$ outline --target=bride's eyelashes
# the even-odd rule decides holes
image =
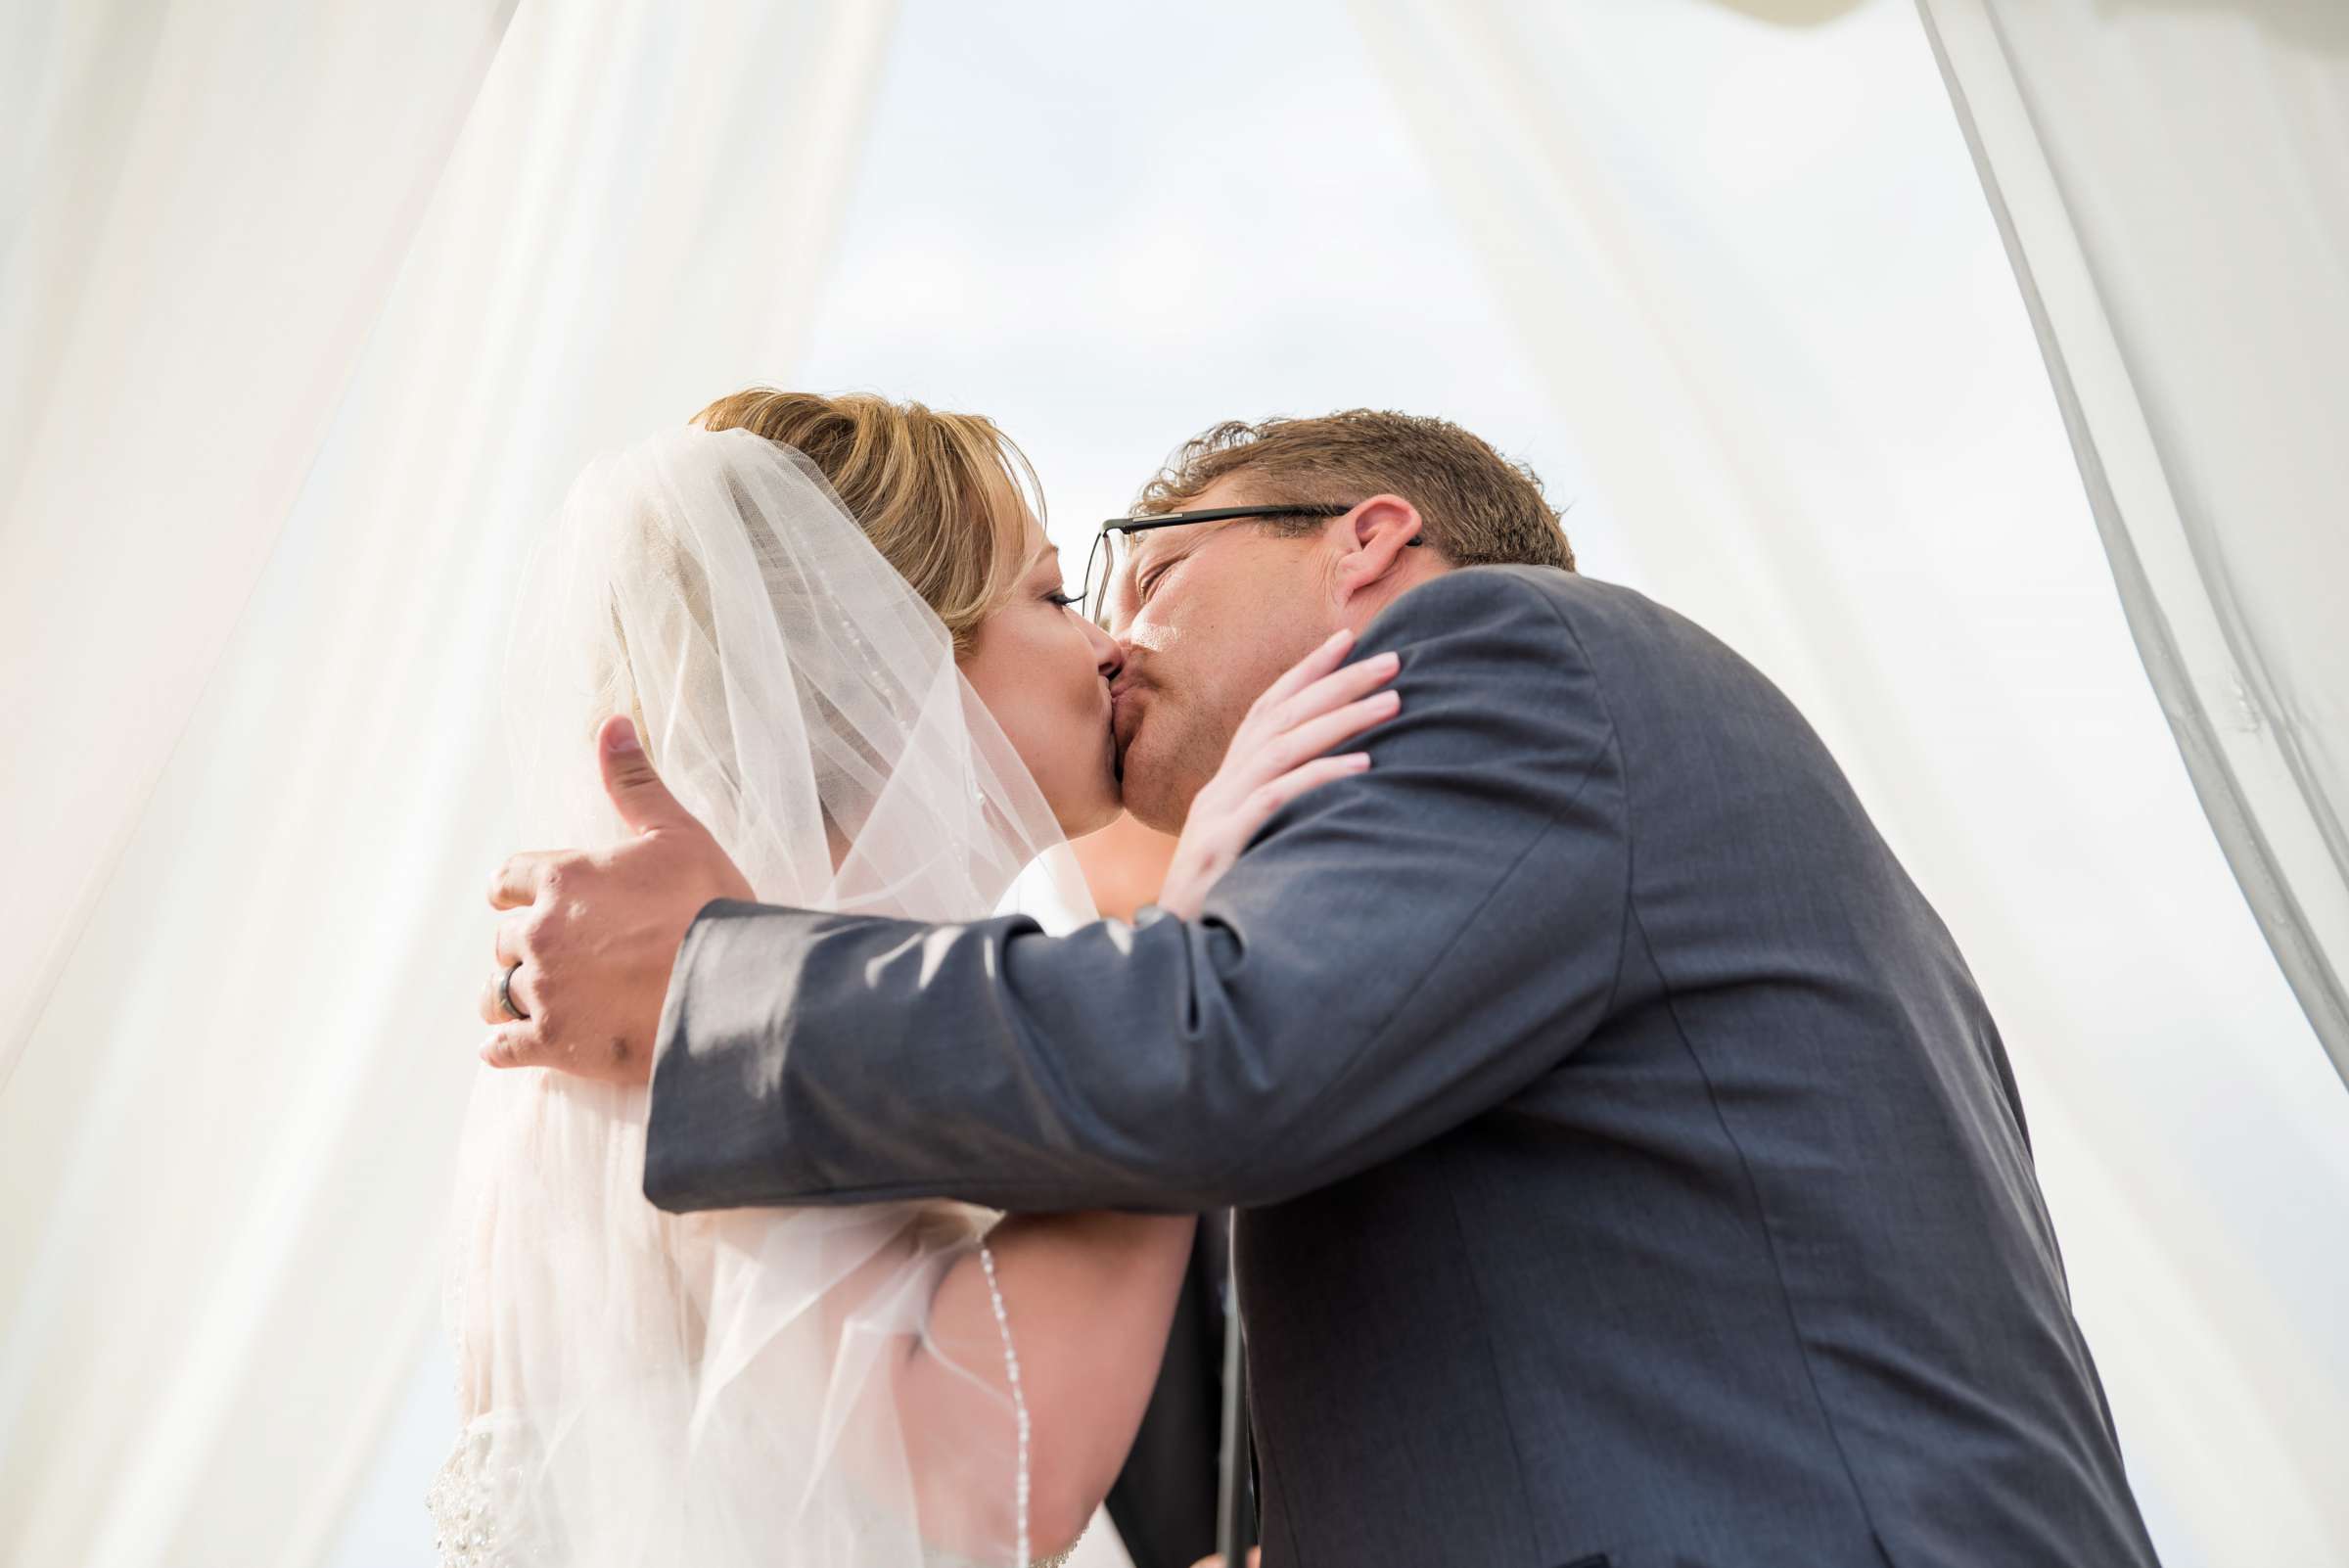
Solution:
[[[1044,594],[1045,600],[1062,608],[1074,608],[1082,603],[1082,595],[1068,592],[1065,588],[1050,590]]]

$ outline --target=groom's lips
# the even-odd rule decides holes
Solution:
[[[1109,731],[1115,778],[1122,784],[1124,780],[1126,760],[1139,722],[1135,699],[1138,694],[1133,687],[1112,688]]]
[[[1111,695],[1110,730],[1120,758],[1131,743],[1133,731],[1138,725],[1135,704],[1139,693],[1134,687],[1113,688]]]

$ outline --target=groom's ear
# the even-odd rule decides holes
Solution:
[[[1339,555],[1336,582],[1342,598],[1349,600],[1361,593],[1392,585],[1410,568],[1412,547],[1420,541],[1425,522],[1411,502],[1391,493],[1380,493],[1361,502],[1332,524]]]

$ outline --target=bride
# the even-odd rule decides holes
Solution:
[[[1007,1218],[944,1202],[668,1216],[641,1196],[647,1090],[529,1070],[481,1075],[463,1141],[445,1305],[458,1364],[460,1438],[429,1496],[443,1565],[691,1565],[695,1568],[1013,1568],[1065,1554],[1118,1474],[1149,1396],[1190,1249],[1193,1218],[1102,1213]],[[829,398],[757,389],[718,400],[683,429],[587,470],[535,556],[504,691],[526,830],[553,843],[616,844],[625,833],[584,763],[599,724],[623,715],[676,798],[714,832],[759,899],[812,907],[967,920],[1015,904],[1065,925],[1092,916],[1063,841],[1107,825],[1120,809],[1110,693],[1121,654],[1065,592],[1025,460],[988,420],[863,396]],[[1353,761],[1290,764],[1368,727],[1364,674],[1336,671],[1341,648],[1317,653],[1277,685],[1301,711],[1242,731],[1183,836],[1161,902],[1185,914],[1276,805]],[[493,1023],[529,1006],[527,974],[483,1006]]]

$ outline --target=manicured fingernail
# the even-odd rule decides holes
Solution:
[[[613,724],[607,734],[608,749],[616,755],[624,755],[640,750],[632,720],[622,717]]]
[[[1391,670],[1399,670],[1401,661],[1399,652],[1391,651],[1379,656],[1374,662],[1378,667]]]
[[[1368,753],[1347,754],[1346,760],[1351,765],[1354,770],[1363,770],[1368,768],[1370,764],[1370,758]]]
[[[1349,641],[1356,635],[1352,628],[1348,627],[1339,629],[1330,636],[1325,643],[1324,647],[1334,647]]]

